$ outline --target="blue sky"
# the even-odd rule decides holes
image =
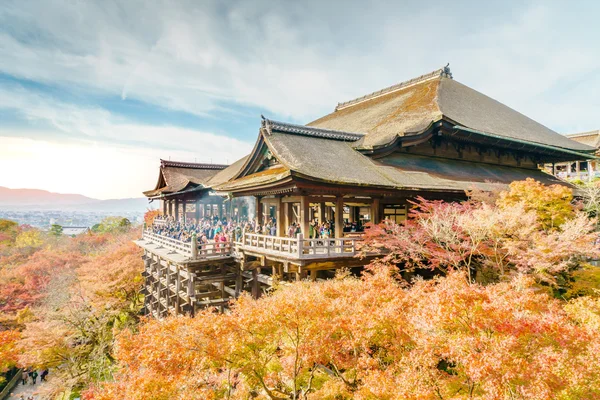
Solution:
[[[201,162],[230,163],[250,152],[257,135],[261,115],[301,124],[333,111],[335,104],[431,71],[450,62],[455,79],[502,102],[561,133],[599,129],[600,89],[600,5],[596,2],[521,1],[517,2],[394,2],[331,1],[327,2],[247,1],[15,1],[0,2],[0,186],[39,188],[59,192],[80,193],[99,198],[134,197],[155,185],[159,157]]]

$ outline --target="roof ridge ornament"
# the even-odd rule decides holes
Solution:
[[[337,111],[363,102],[369,100],[403,89],[423,82],[443,76],[448,77],[452,80],[452,75],[449,68],[449,63],[444,67],[412,79],[397,84],[371,93],[355,99],[338,103],[335,109]]]
[[[441,76],[451,79],[453,79],[453,76],[449,67],[449,64],[451,63],[448,62],[445,67],[443,67],[441,74]]]
[[[164,160],[160,159],[161,163],[161,168],[166,167],[174,167],[183,168],[200,169],[221,170],[226,168],[230,165],[223,164],[201,163],[178,161]]]

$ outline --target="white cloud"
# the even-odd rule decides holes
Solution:
[[[376,2],[371,4],[344,2],[228,2],[226,7],[218,1],[190,2],[58,2],[52,5],[45,1],[36,6],[18,2],[1,10],[0,57],[0,70],[5,73],[55,84],[76,85],[199,115],[208,115],[225,101],[260,107],[292,119],[304,121],[332,110],[336,103],[430,71],[450,61],[457,79],[537,117],[543,117],[540,98],[556,82],[590,70],[600,64],[600,54],[596,50],[599,34],[592,11],[578,12],[577,5],[545,2],[505,5],[429,3],[417,6],[403,3]],[[581,113],[563,115],[565,127],[580,120]]]

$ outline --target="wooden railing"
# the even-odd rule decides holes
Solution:
[[[223,257],[228,257],[232,255],[232,242],[215,242],[198,244],[194,234],[190,242],[184,242],[179,240],[156,234],[149,230],[143,230],[143,239],[148,240],[149,242],[157,244],[173,252],[187,256],[193,259],[205,259]]]
[[[280,237],[250,233],[245,233],[235,245],[230,242],[214,242],[202,244],[198,244],[195,234],[190,242],[185,242],[157,234],[149,230],[143,230],[143,239],[176,253],[195,259],[207,259],[233,256],[236,249],[241,251],[250,250],[266,254],[292,259],[320,259],[348,257],[353,257],[358,253],[357,246],[363,239],[352,237],[321,239],[305,239],[301,233],[295,238]]]
[[[333,258],[346,257],[353,257],[358,253],[357,244],[363,240],[359,238],[341,238],[319,239],[305,239],[301,233],[295,238],[280,237],[247,233],[246,232],[241,243],[241,248],[290,258],[305,259]]]

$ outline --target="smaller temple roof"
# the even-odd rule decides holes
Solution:
[[[201,186],[206,187],[209,180],[219,172],[228,167],[227,165],[198,163],[164,160],[160,159],[161,163],[158,181],[154,190],[144,192],[144,195],[151,198],[179,192],[189,188],[189,186]]]
[[[600,147],[600,130],[595,130],[593,131],[585,132],[570,134],[568,134],[565,136],[572,140],[594,148],[598,150]]]

